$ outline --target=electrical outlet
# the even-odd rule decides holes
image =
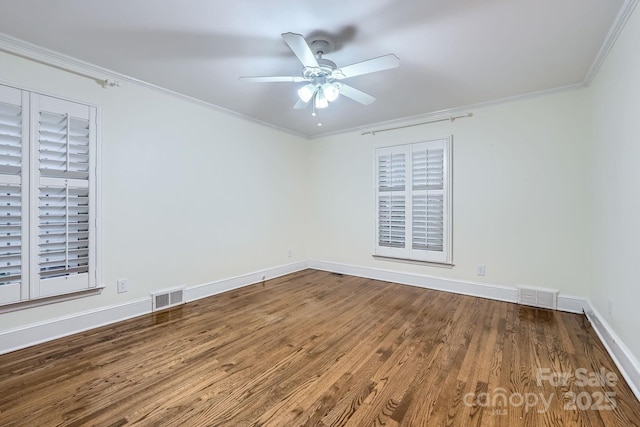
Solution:
[[[485,276],[485,265],[479,264],[481,265],[477,265],[477,270],[476,272],[478,276]]]
[[[288,258],[291,258],[292,256],[292,251],[290,248],[288,251]]]
[[[606,301],[608,301],[608,313],[610,317],[613,317],[614,309],[614,300],[610,298]]]
[[[128,290],[128,279],[119,279],[117,282],[117,289],[118,293],[126,293]]]

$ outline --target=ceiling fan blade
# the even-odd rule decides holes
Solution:
[[[309,47],[306,41],[302,35],[293,33],[283,33],[282,37],[287,44],[302,63],[306,67],[320,67],[315,56]]]
[[[300,99],[299,98],[293,108],[294,109],[303,109],[307,107],[308,103],[303,101]]]
[[[344,84],[340,85],[339,93],[351,99],[364,105],[369,105],[374,102],[376,98],[351,86]]]
[[[340,69],[342,76],[338,72],[335,77],[339,79],[352,77],[364,74],[376,72],[399,67],[399,58],[393,54],[389,54],[375,58],[374,58],[357,63],[346,66]]]
[[[260,83],[265,82],[302,82],[307,80],[301,76],[255,76],[253,77],[240,77],[239,79],[244,81]]]

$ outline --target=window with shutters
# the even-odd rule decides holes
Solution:
[[[97,112],[95,107],[0,85],[0,304],[14,303],[76,292],[96,287],[96,144]]]
[[[397,146],[378,148],[376,154],[376,243],[373,255],[412,260],[451,264],[451,138],[444,138],[436,140]]]

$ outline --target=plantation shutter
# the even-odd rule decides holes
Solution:
[[[447,183],[448,179],[446,168],[447,151],[446,140],[437,140],[412,145],[412,234],[411,247],[413,254],[412,258],[425,259],[442,262],[448,261],[445,251],[447,247],[448,222],[445,210],[445,205],[447,197]]]
[[[408,192],[409,186],[408,165],[410,152],[406,149],[398,149],[398,147],[379,148],[376,154],[376,217],[377,221],[376,234],[376,254],[384,256],[400,256],[405,250],[408,240],[408,225],[406,216],[408,207]]]
[[[405,152],[396,153],[381,154],[378,158],[378,246],[392,248],[404,248],[406,243],[406,166],[407,160]]]
[[[24,255],[28,246],[28,221],[24,221],[28,204],[28,176],[23,178],[24,165],[28,164],[28,95],[21,90],[0,85],[0,303],[9,303],[19,301],[28,297],[28,291],[21,285],[28,281],[28,271]]]
[[[33,293],[40,297],[82,290],[95,286],[95,206],[94,183],[96,123],[95,108],[55,98],[32,94],[32,120],[35,124],[37,137],[36,152],[38,171],[38,182],[34,197],[32,218],[37,226],[37,249],[32,255],[33,268],[39,279]]]
[[[434,262],[449,263],[451,259],[450,250],[450,139],[436,140],[407,145],[380,148],[376,150],[376,217],[377,221],[375,255]]]

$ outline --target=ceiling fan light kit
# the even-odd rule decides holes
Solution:
[[[306,104],[313,99],[315,107],[320,109],[328,107],[328,102],[332,102],[336,100],[340,94],[339,89],[339,85],[336,83],[331,83],[327,82],[323,83],[318,83],[314,82],[301,87],[297,91],[299,99]]]
[[[315,36],[308,43],[302,35],[293,33],[282,33],[283,39],[304,66],[301,76],[282,76],[240,77],[240,79],[250,82],[307,82],[297,90],[299,101],[295,104],[294,109],[303,109],[312,104],[312,116],[316,115],[315,110],[326,108],[341,95],[364,105],[368,105],[376,101],[374,97],[351,86],[344,84],[341,80],[356,76],[398,67],[400,61],[395,55],[390,54],[356,63],[340,68],[333,61],[323,58],[324,54],[331,52],[335,46],[335,42],[327,36]]]

